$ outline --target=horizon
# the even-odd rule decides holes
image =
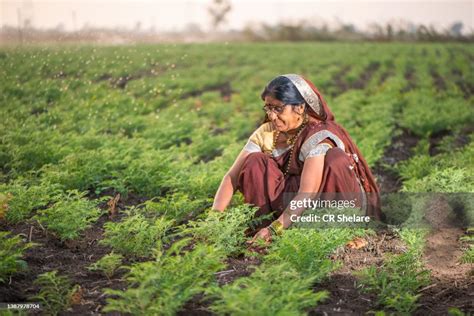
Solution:
[[[259,0],[255,2],[243,1],[231,1],[232,9],[228,15],[226,21],[221,27],[222,31],[241,30],[246,26],[266,23],[270,25],[281,23],[292,23],[304,20],[316,26],[325,24],[332,28],[345,24],[352,24],[358,31],[367,31],[372,23],[384,25],[388,23],[400,26],[421,25],[432,26],[439,30],[446,29],[456,22],[463,23],[463,33],[474,32],[473,10],[474,2],[461,0],[451,1],[409,1],[405,0],[391,1],[370,0],[356,1],[300,1],[294,2],[275,0]],[[0,26],[18,27],[20,23],[24,27],[25,21],[30,20],[30,26],[39,29],[51,29],[59,27],[66,31],[77,31],[86,27],[99,28],[118,28],[146,30],[152,30],[156,32],[183,31],[190,29],[210,30],[210,17],[207,10],[212,1],[180,0],[167,0],[134,2],[130,0],[111,1],[107,0],[94,1],[88,0],[37,1],[33,0],[9,1],[2,1],[0,2],[1,12]]]

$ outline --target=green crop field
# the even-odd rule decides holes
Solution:
[[[38,46],[0,49],[0,302],[40,302],[45,314],[87,314],[116,312],[135,315],[215,314],[220,315],[319,315],[335,313],[421,314],[460,315],[474,312],[472,279],[474,258],[474,152],[474,44],[369,43],[309,43],[223,44],[177,44],[122,46]],[[383,205],[389,226],[385,229],[336,227],[316,230],[294,227],[273,242],[266,252],[256,254],[247,249],[245,232],[252,223],[254,210],[236,193],[228,210],[222,214],[211,211],[212,199],[225,172],[263,118],[261,92],[266,83],[279,74],[300,73],[315,83],[335,115],[336,121],[346,128],[373,170],[383,192],[392,193]],[[350,249],[344,246],[357,235],[368,242],[362,249]],[[422,224],[431,216],[442,228],[433,231]],[[434,205],[439,207],[434,214],[427,212]],[[415,199],[411,193],[423,194]]]

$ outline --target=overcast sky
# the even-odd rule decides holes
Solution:
[[[263,0],[231,0],[233,8],[228,17],[224,29],[239,29],[249,23],[263,22],[273,24],[282,21],[290,22],[305,19],[317,23],[325,22],[333,25],[340,21],[353,24],[360,29],[365,29],[372,22],[380,23],[408,21],[418,24],[433,25],[439,28],[445,28],[457,20],[464,23],[464,32],[474,29],[473,15],[474,7],[474,0],[435,0],[427,1],[405,0],[390,1],[382,0],[312,0],[301,1]],[[154,28],[158,31],[180,30],[191,24],[197,24],[205,31],[211,26],[207,9],[212,0],[115,0],[51,0],[47,1],[31,0],[0,0],[0,25],[17,26],[19,20],[29,19],[35,27],[50,28],[62,24],[66,30],[80,29],[85,25],[103,27],[122,27],[133,28],[139,21],[142,29]]]

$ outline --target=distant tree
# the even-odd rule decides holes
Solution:
[[[217,29],[219,25],[221,25],[225,20],[226,15],[230,12],[232,8],[231,4],[229,0],[213,0],[213,2],[212,3],[208,9],[209,14],[211,15],[213,28]]]
[[[393,30],[393,26],[389,23],[387,23],[386,27],[386,31],[387,37],[390,41],[393,37],[394,32]]]
[[[64,32],[65,28],[64,23],[60,22],[61,23],[58,23],[54,29],[55,31],[60,32]]]
[[[461,36],[462,31],[463,27],[463,23],[461,22],[454,22],[450,27],[450,31],[451,35],[456,36]]]
[[[135,24],[134,29],[135,32],[140,32],[142,25],[143,24],[139,21],[138,20]]]
[[[352,33],[356,33],[357,31],[356,27],[352,24],[348,23],[350,24],[343,24],[341,29],[345,32]]]
[[[185,33],[199,34],[203,33],[203,32],[199,24],[195,23],[189,23],[185,25],[184,30]]]
[[[27,30],[29,29],[32,29],[33,27],[31,20],[31,19],[28,18],[24,20],[23,25],[24,23],[23,28]]]

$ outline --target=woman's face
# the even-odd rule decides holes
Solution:
[[[289,105],[285,106],[283,102],[277,99],[270,96],[265,96],[265,106],[268,108],[277,109],[280,107],[284,108],[280,114],[276,111],[269,111],[267,114],[275,129],[284,132],[295,129],[301,124],[302,120],[302,116],[304,109],[304,104],[297,106],[291,107],[293,106]]]

